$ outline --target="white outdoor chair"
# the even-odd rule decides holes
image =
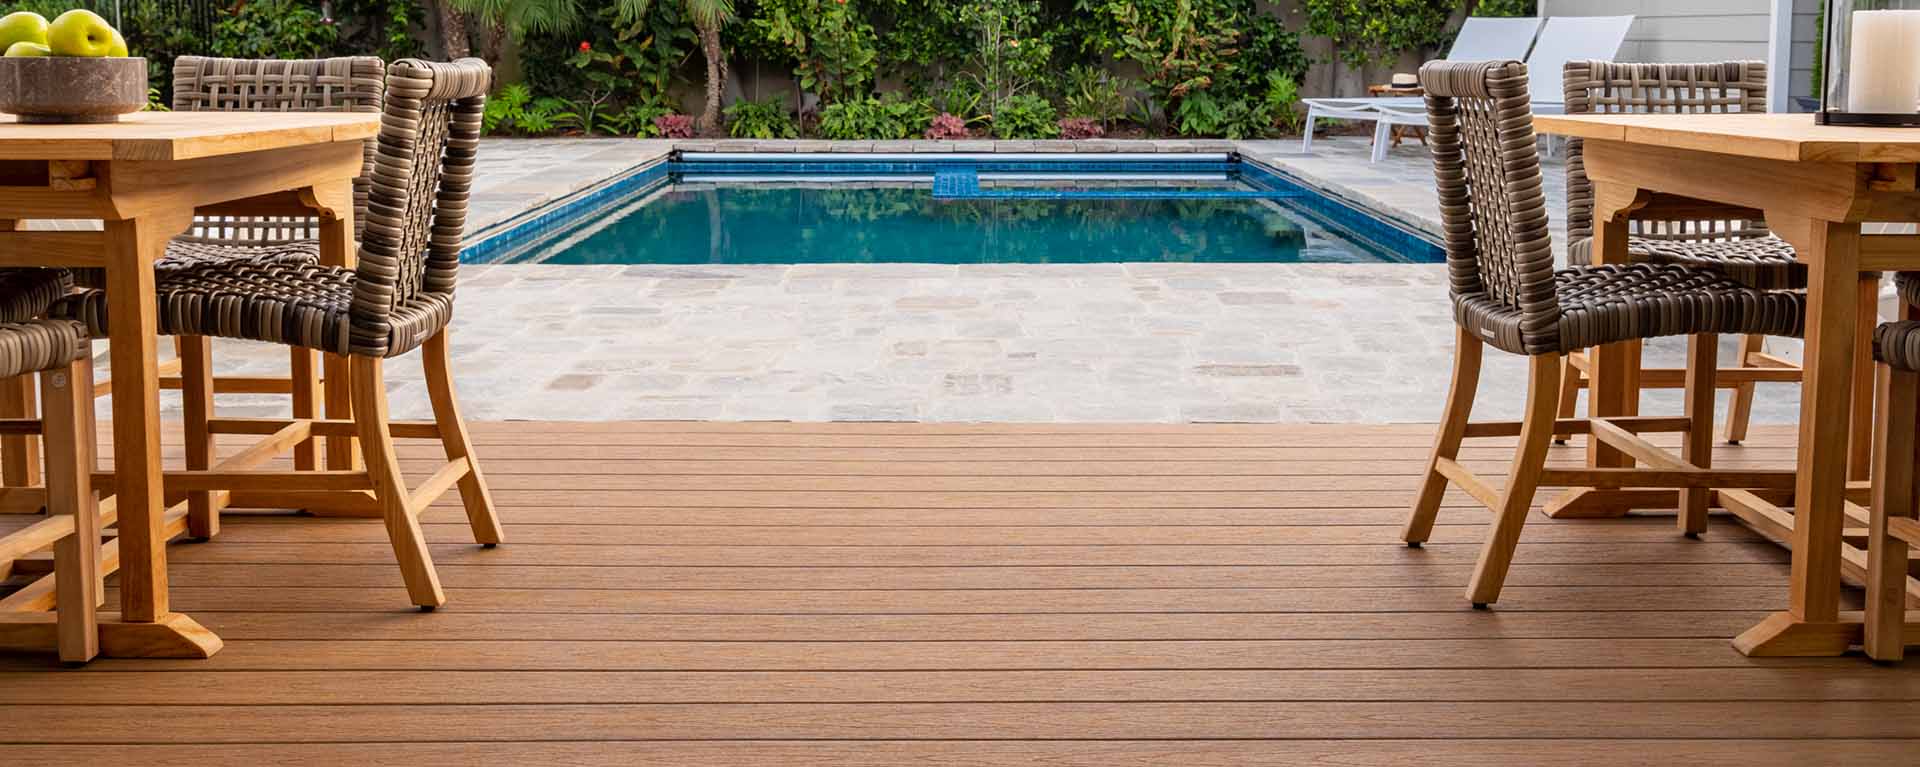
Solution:
[[[1530,73],[1535,73],[1530,82],[1529,97],[1535,114],[1564,114],[1563,70],[1567,61],[1582,60],[1611,61],[1618,53],[1635,19],[1632,15],[1597,17],[1553,17],[1546,20],[1526,59]],[[1364,116],[1341,116],[1350,119],[1370,119],[1376,123],[1371,161],[1378,162],[1385,158],[1390,144],[1392,125],[1426,126],[1427,120],[1424,98],[1416,97],[1347,100],[1354,102],[1367,102],[1370,108]],[[1307,138],[1302,150],[1310,149],[1311,121],[1310,116]]]
[[[1538,17],[1501,18],[1489,17],[1470,17],[1465,20],[1444,60],[1452,61],[1521,60],[1526,58],[1541,27],[1542,19]],[[1421,97],[1372,97],[1368,98],[1317,98],[1303,100],[1309,107],[1302,147],[1303,151],[1311,151],[1316,120],[1323,118],[1334,119],[1374,120],[1380,117],[1373,107],[1382,103],[1403,103],[1424,109]]]

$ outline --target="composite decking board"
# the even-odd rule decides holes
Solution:
[[[1920,745],[1920,664],[1878,669],[1858,659],[1745,659],[1728,639],[1785,601],[1786,553],[1718,514],[1706,541],[1680,540],[1669,516],[1603,522],[1530,519],[1504,601],[1491,612],[1470,611],[1460,595],[1489,517],[1452,493],[1433,544],[1416,552],[1398,544],[1398,526],[1432,436],[1431,426],[491,423],[473,427],[509,536],[499,550],[476,549],[450,497],[422,516],[452,602],[432,616],[409,611],[379,521],[232,514],[215,542],[171,547],[175,604],[228,639],[211,661],[103,660],[69,673],[46,657],[0,656],[0,743],[67,741],[101,745],[0,748],[26,764],[118,759],[148,764],[670,764],[895,765],[909,763],[1152,765],[1296,764],[1311,761],[1574,764],[1637,759],[1703,765],[1902,759]],[[1791,429],[1757,427],[1749,444],[1717,451],[1719,468],[1777,468],[1792,461]],[[1511,454],[1510,439],[1471,441],[1463,459],[1497,483]],[[438,447],[404,440],[399,451],[416,482],[432,470]],[[1577,464],[1584,451],[1578,438],[1552,459]],[[168,431],[166,455],[177,465],[180,440]]]
[[[166,767],[204,767],[209,764],[273,764],[279,767],[334,767],[345,764],[457,767],[476,764],[549,765],[584,767],[780,765],[784,767],[898,767],[909,764],[1024,765],[1044,764],[1053,767],[1293,767],[1303,764],[1417,764],[1434,767],[1482,767],[1511,764],[1535,767],[1582,767],[1613,763],[1626,753],[1645,764],[1685,764],[1691,767],[1749,767],[1769,764],[1900,763],[1917,744],[1910,740],[1560,740],[1549,743],[1526,740],[1324,740],[1174,741],[848,741],[674,742],[550,742],[306,744],[295,750],[279,744],[263,745],[16,746],[8,749],[25,763],[62,764],[92,759]]]
[[[1920,701],[1920,674],[1887,674],[1873,668],[1752,668],[1748,669],[1510,669],[1493,676],[1480,670],[1429,670],[940,671],[740,672],[516,671],[139,671],[83,675],[50,691],[35,688],[46,679],[44,672],[0,672],[0,704],[109,705],[165,705],[190,699],[201,705],[485,705],[505,700],[545,704],[736,703],[1311,701],[1663,701],[1750,700]]]
[[[1039,703],[571,704],[273,706],[269,707],[174,705],[166,728],[153,728],[136,719],[153,707],[30,705],[0,705],[0,718],[11,726],[0,738],[39,743],[186,743],[549,740],[714,740],[836,738],[1009,740],[1255,738],[1408,738],[1413,737],[1528,738],[1689,737],[1709,731],[1726,738],[1901,738],[1920,734],[1920,702],[1727,700],[1706,702],[1635,701],[1411,702],[1213,702]]]

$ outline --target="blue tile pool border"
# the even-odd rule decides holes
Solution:
[[[489,227],[472,237],[459,256],[462,263],[497,263],[544,243],[550,236],[568,230],[588,216],[618,206],[666,184],[674,172],[723,179],[729,175],[775,176],[842,175],[938,175],[964,168],[975,173],[1014,172],[1039,173],[1239,173],[1241,179],[1283,206],[1364,241],[1371,251],[1406,262],[1431,263],[1444,261],[1444,251],[1435,239],[1394,222],[1262,162],[1237,155],[1206,154],[1192,161],[1164,157],[1146,161],[1001,159],[960,156],[864,161],[857,155],[817,162],[737,161],[710,159],[682,162],[678,153],[646,162],[594,186]]]

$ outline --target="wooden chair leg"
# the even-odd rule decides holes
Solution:
[[[0,483],[10,487],[22,487],[39,485],[41,481],[40,450],[39,439],[30,435],[0,435]],[[37,417],[34,378],[31,374],[0,379],[0,418],[13,419],[32,419]]]
[[[43,434],[47,452],[45,468],[48,514],[73,516],[75,533],[58,540],[54,548],[57,646],[61,661],[72,663],[88,662],[98,654],[97,606],[99,602],[101,537],[97,504],[91,485],[95,433],[90,359],[84,359],[41,374],[44,396]]]
[[[1497,601],[1542,473],[1557,413],[1561,381],[1560,354],[1545,354],[1530,357],[1528,396],[1520,434],[1507,484],[1502,492],[1496,514],[1467,590],[1467,596],[1477,609]]]
[[[1874,430],[1871,513],[1869,521],[1864,650],[1877,661],[1900,661],[1904,655],[1904,631],[1909,544],[1887,533],[1889,519],[1916,517],[1916,431],[1920,429],[1920,373],[1895,371],[1883,364],[1876,366],[1878,396]]]
[[[1559,395],[1560,399],[1558,417],[1562,419],[1570,419],[1576,416],[1578,393],[1582,387],[1581,372],[1573,365],[1571,355],[1562,359],[1562,383]],[[1553,441],[1557,444],[1565,444],[1571,434],[1556,432]]]
[[[1431,457],[1427,464],[1423,480],[1403,530],[1403,540],[1410,546],[1418,547],[1429,538],[1448,480],[1440,472],[1438,466],[1440,459],[1456,459],[1469,420],[1477,389],[1485,343],[1462,327],[1456,334],[1456,353],[1451,384]]]
[[[1682,459],[1693,466],[1702,469],[1711,468],[1715,419],[1718,335],[1714,334],[1689,335],[1684,394],[1684,414],[1690,421],[1688,429],[1682,436]],[[1685,488],[1680,491],[1678,525],[1683,535],[1696,539],[1706,531],[1710,490],[1706,488]]]
[[[351,385],[351,405],[362,454],[383,511],[383,518],[410,597],[416,605],[429,610],[445,603],[445,596],[434,568],[416,515],[409,502],[409,490],[400,470],[390,431],[382,359],[366,357],[351,357],[347,364]]]
[[[465,458],[468,463],[468,473],[457,484],[476,542],[490,548],[503,541],[503,534],[489,489],[483,474],[463,417],[459,409],[451,378],[447,331],[443,330],[423,343],[422,353],[426,385],[446,457],[450,462]]]
[[[1737,445],[1745,439],[1748,433],[1756,385],[1750,381],[1736,385],[1733,391],[1728,418],[1725,427],[1724,438],[1727,443]],[[1764,352],[1764,336],[1757,334],[1747,334],[1742,337],[1741,346],[1735,360],[1735,366],[1742,368],[1754,366],[1753,356]]]
[[[204,336],[176,336],[173,341],[181,363],[181,378],[185,464],[190,471],[211,469],[215,446],[215,438],[207,426],[213,415],[214,382],[211,366],[211,340]],[[219,533],[219,509],[214,508],[210,491],[192,491],[187,494],[188,506],[188,537],[206,540]]]
[[[297,419],[317,418],[319,414],[320,390],[318,354],[310,349],[294,347],[290,349],[290,380],[293,417]],[[303,471],[314,470],[319,467],[319,440],[310,438],[295,445],[293,449],[294,469]]]

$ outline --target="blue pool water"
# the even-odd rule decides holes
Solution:
[[[598,192],[469,248],[465,260],[499,263],[598,264],[1257,262],[1434,262],[1442,257],[1435,244],[1291,182],[1270,170],[1226,158],[1167,161],[958,160],[849,161],[842,157],[747,161],[690,157],[632,174]]]

